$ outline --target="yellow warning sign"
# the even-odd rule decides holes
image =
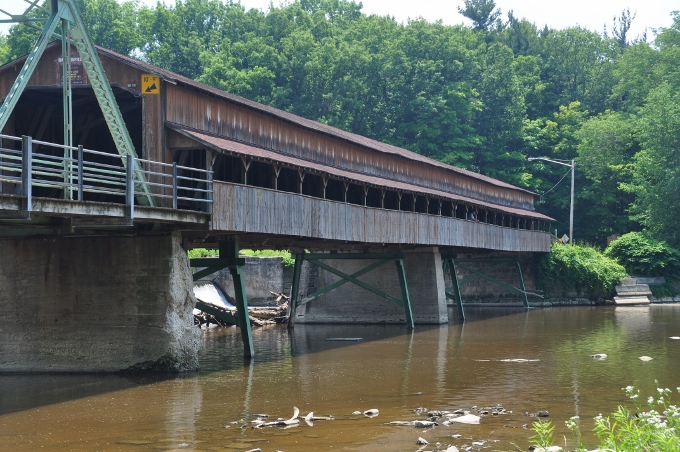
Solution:
[[[160,78],[157,76],[149,74],[142,74],[142,79],[141,88],[142,94],[160,94]]]

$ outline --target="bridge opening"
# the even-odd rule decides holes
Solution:
[[[388,191],[385,193],[384,206],[385,209],[395,210],[399,210],[399,196],[397,192],[392,191]]]
[[[418,195],[414,196],[415,200],[415,212],[420,213],[428,213],[428,205],[427,198],[424,196],[416,196]]]
[[[429,200],[428,209],[428,213],[432,215],[440,215],[441,209],[441,200],[438,198],[430,198]]]
[[[271,164],[268,164],[256,161],[252,161],[248,169],[247,185],[255,186],[258,187],[274,189],[275,187],[275,175]]]
[[[282,167],[279,174],[277,184],[278,190],[293,193],[299,193],[299,175],[297,170],[287,167]]]
[[[347,202],[351,204],[360,205],[365,205],[365,197],[364,188],[360,185],[349,183],[347,191]]]
[[[41,85],[26,88],[17,103],[3,132],[9,135],[20,136],[31,136],[34,140],[56,143],[64,143],[64,117],[62,103],[62,88],[58,85]],[[73,107],[72,115],[73,145],[81,145],[86,149],[110,154],[117,157],[118,152],[93,91],[90,87],[73,85]],[[112,88],[134,145],[138,149],[142,149],[142,104],[140,98],[127,91],[114,87]],[[123,167],[122,158],[109,158],[88,153],[85,158],[86,163],[97,163]],[[34,152],[60,157],[64,158],[64,149],[40,145],[33,143]],[[39,197],[58,197],[62,189],[37,186],[33,190],[33,195]],[[85,200],[106,202],[115,200],[110,195],[86,193]],[[2,191],[11,192],[12,188],[5,185]]]
[[[380,189],[373,187],[368,187],[368,191],[366,197],[366,206],[370,207],[381,208],[382,206],[382,193]]]
[[[240,158],[228,155],[218,154],[213,165],[214,176],[214,180],[225,182],[238,183],[242,183],[243,179],[243,165]]]
[[[310,173],[306,173],[302,185],[302,194],[323,199],[324,195],[324,185],[323,178],[319,175]]]
[[[414,209],[414,198],[412,194],[408,193],[403,193],[401,198],[400,205],[400,210],[405,211],[413,211]]]
[[[344,198],[345,192],[344,183],[337,179],[329,178],[327,182],[326,191],[326,199],[339,202],[344,202]]]

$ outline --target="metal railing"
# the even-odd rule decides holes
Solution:
[[[114,154],[35,140],[27,136],[21,138],[0,134],[0,182],[15,184],[17,194],[25,198],[24,210],[31,212],[33,198],[37,192],[43,197],[82,201],[101,201],[123,203],[128,207],[128,217],[134,218],[135,199],[138,205],[147,205],[212,213],[213,193],[213,171],[135,158],[130,155],[124,157]]]

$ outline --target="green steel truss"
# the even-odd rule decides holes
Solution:
[[[461,293],[461,287],[479,279],[484,279],[513,292],[518,293],[522,296],[523,303],[525,308],[529,308],[528,295],[540,296],[540,295],[527,292],[526,290],[519,260],[502,258],[457,259],[449,256],[442,256],[442,260],[445,274],[448,271],[451,277],[452,283],[451,287],[446,288],[446,297],[454,301],[462,320],[465,321],[465,314],[463,306],[463,301]],[[513,263],[516,267],[518,278],[519,288],[507,284],[489,275],[499,269]],[[472,263],[496,263],[497,265],[482,271],[473,268],[468,265]],[[459,280],[457,273],[458,267],[472,274],[473,275],[463,280]]]
[[[331,253],[296,253],[291,297],[288,327],[293,329],[295,321],[295,315],[297,308],[349,282],[354,284],[370,292],[396,304],[404,309],[406,322],[409,329],[414,329],[414,323],[403,260],[406,256],[402,253],[391,254],[377,253],[347,253],[343,254]],[[391,261],[395,262],[400,285],[402,299],[397,298],[378,289],[357,278]],[[300,300],[300,279],[302,264],[305,260],[323,269],[340,277],[341,279],[315,292]],[[339,259],[364,260],[375,260],[377,261],[349,275],[326,264],[321,260],[337,260]]]
[[[239,246],[238,242],[235,238],[234,240],[223,241],[219,242],[219,258],[202,258],[190,259],[190,267],[203,267],[204,269],[193,274],[193,280],[196,281],[203,277],[221,270],[225,268],[229,268],[233,280],[235,293],[234,299],[235,299],[237,311],[237,318],[244,346],[244,357],[248,359],[254,357],[254,350],[251,327],[248,312],[248,306],[245,283],[242,268],[245,263],[245,258],[239,258]],[[198,302],[195,307],[219,318],[233,323],[233,321],[224,317],[220,311],[213,309],[207,304]]]
[[[145,194],[137,197],[139,203],[143,205],[154,205],[150,190],[118,105],[94,46],[88,36],[83,21],[73,0],[50,0],[50,9],[49,16],[45,18],[30,17],[30,12],[43,9],[38,5],[38,0],[25,0],[29,5],[22,15],[12,15],[2,9],[1,13],[11,18],[0,22],[15,22],[32,24],[38,22],[45,22],[41,34],[26,60],[0,109],[0,130],[4,129],[7,122],[37,65],[47,45],[55,34],[58,26],[62,25],[62,56],[65,68],[71,60],[68,52],[69,42],[75,44],[117,149],[125,166],[127,154],[133,156],[135,175],[138,181],[137,187]],[[72,131],[70,108],[70,85],[68,77],[64,77],[64,144],[71,146],[70,138]]]

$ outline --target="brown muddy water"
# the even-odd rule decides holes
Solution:
[[[680,335],[680,304],[645,307],[568,307],[530,310],[500,309],[468,310],[468,322],[437,326],[418,326],[412,335],[402,325],[298,325],[290,335],[284,325],[254,330],[256,358],[249,367],[243,364],[239,331],[235,328],[215,329],[203,332],[202,370],[196,374],[172,377],[77,375],[0,375],[0,451],[74,451],[180,451],[223,450],[244,451],[259,448],[263,451],[415,451],[418,437],[440,444],[439,448],[471,446],[473,441],[485,441],[471,450],[527,450],[531,431],[521,427],[537,419],[524,415],[546,409],[555,425],[559,444],[573,447],[572,436],[563,423],[573,415],[580,415],[587,445],[595,446],[591,431],[595,414],[612,412],[616,405],[627,401],[622,388],[630,384],[641,388],[644,399],[659,387],[680,387],[680,340],[670,339]],[[426,429],[385,424],[391,421],[425,420],[425,416],[414,414],[413,409],[452,410],[500,405],[513,414],[483,416],[479,425],[452,425]],[[301,415],[332,416],[336,419],[291,427],[251,428],[252,414],[267,413],[272,418],[292,416],[294,406],[300,407]],[[375,408],[380,412],[374,419],[350,413]],[[360,342],[326,340],[338,337],[362,337]],[[607,353],[605,361],[589,357],[595,353]],[[638,358],[645,354],[654,359],[645,363]],[[526,359],[526,362],[506,362],[502,359]],[[426,450],[438,449],[432,443]]]

